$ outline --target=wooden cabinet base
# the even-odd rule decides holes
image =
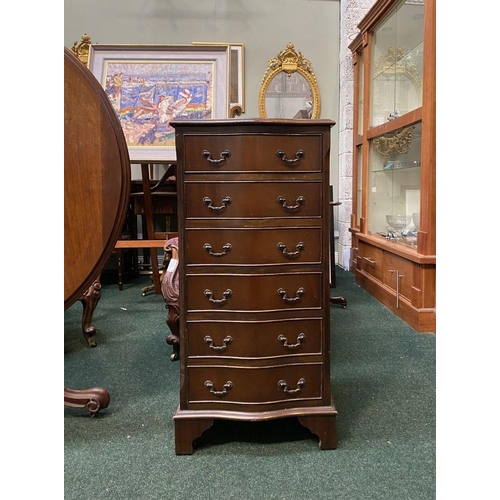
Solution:
[[[436,308],[415,308],[408,299],[402,298],[396,304],[396,293],[392,288],[373,278],[368,274],[358,270],[355,275],[356,283],[409,325],[418,332],[423,333],[436,333]]]
[[[202,433],[213,425],[214,419],[212,418],[201,418],[198,416],[195,418],[189,418],[183,419],[178,410],[174,416],[175,422],[175,451],[176,455],[184,455],[193,453],[193,442],[196,438],[200,437]]]
[[[418,332],[436,332],[436,267],[435,256],[422,255],[408,250],[403,246],[392,243],[375,236],[358,235],[353,238],[356,249],[355,255],[356,259],[354,271],[356,283],[373,296],[390,310]]]
[[[336,434],[336,421],[337,411],[332,402],[332,406],[303,408],[295,408],[288,410],[282,410],[262,412],[251,412],[219,411],[182,410],[178,407],[173,417],[175,424],[175,455],[193,454],[193,441],[213,425],[215,419],[219,419],[255,422],[290,417],[297,417],[300,424],[308,429],[319,438],[319,446],[321,450],[335,449],[337,445]]]

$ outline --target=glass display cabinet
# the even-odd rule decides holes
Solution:
[[[360,31],[349,47],[353,54],[354,70],[354,119],[353,198],[351,220],[352,243],[350,269],[355,274],[357,282],[385,305],[418,331],[435,332],[436,223],[435,218],[435,153],[436,149],[435,94],[436,69],[435,64],[435,0],[377,0],[358,26]]]

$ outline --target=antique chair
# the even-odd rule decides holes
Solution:
[[[179,360],[179,287],[178,264],[179,260],[178,249],[178,236],[167,240],[164,245],[165,253],[171,254],[167,267],[161,276],[161,290],[168,312],[166,323],[172,333],[166,337],[166,343],[173,346],[173,352],[170,357],[172,361]]]

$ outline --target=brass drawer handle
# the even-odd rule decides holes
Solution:
[[[216,211],[219,211],[225,209],[232,201],[232,199],[228,196],[222,200],[223,205],[216,207],[212,205],[212,201],[209,197],[205,197],[203,198],[203,202],[207,205],[209,209]]]
[[[219,391],[215,390],[214,387],[214,383],[209,380],[208,380],[204,382],[205,387],[209,388],[211,393],[219,397],[227,395],[229,389],[233,388],[233,384],[231,381],[227,381],[223,386],[223,390]]]
[[[277,291],[278,295],[280,295],[285,302],[291,303],[299,301],[301,297],[305,292],[305,288],[301,287],[297,290],[295,297],[291,298],[287,297],[286,293],[287,293],[283,288],[279,288]]]
[[[296,200],[296,205],[287,205],[286,200],[287,199],[282,196],[277,197],[277,202],[282,205],[284,209],[290,210],[294,210],[298,208],[303,204],[305,200],[303,196],[299,196]]]
[[[300,333],[297,338],[297,343],[295,344],[288,344],[288,340],[285,336],[281,334],[278,336],[278,340],[283,343],[284,347],[291,348],[295,348],[299,347],[302,343],[302,342],[306,340],[306,336],[304,333]]]
[[[305,156],[305,152],[301,149],[296,152],[295,157],[294,159],[287,159],[286,157],[286,153],[282,150],[280,149],[276,151],[276,156],[280,158],[280,159],[288,164],[294,164],[299,161],[299,160]]]
[[[214,343],[213,339],[209,336],[208,335],[204,337],[204,342],[208,344],[210,348],[216,351],[222,351],[226,349],[228,345],[233,341],[232,337],[228,335],[222,342],[224,344],[221,346],[215,346]]]
[[[376,263],[376,261],[368,258],[366,257],[362,257],[363,259],[364,260],[373,265],[377,264]]]
[[[215,304],[224,304],[227,300],[227,298],[232,296],[232,290],[228,289],[224,292],[222,294],[223,298],[221,299],[214,299],[213,296],[213,291],[206,289],[203,294],[207,297],[208,297],[209,301]]]
[[[286,245],[284,243],[280,242],[279,242],[277,246],[278,249],[282,251],[283,254],[289,257],[294,257],[298,255],[304,248],[304,246],[305,246],[303,242],[299,242],[296,246],[296,251],[292,252],[293,251],[287,251]]]
[[[221,253],[213,252],[211,245],[207,243],[206,242],[203,246],[203,247],[209,254],[215,257],[220,257],[227,254],[232,248],[232,246],[230,243],[226,243],[222,248],[222,249]]]
[[[300,378],[297,383],[297,388],[295,389],[288,389],[288,386],[286,381],[281,379],[278,383],[278,387],[284,391],[285,393],[292,394],[299,393],[302,389],[306,382],[304,378]]]
[[[213,164],[219,164],[222,162],[226,161],[227,158],[231,156],[231,152],[227,149],[226,149],[220,153],[221,158],[216,160],[212,159],[212,156],[210,152],[206,150],[202,150],[202,156],[208,161]]]

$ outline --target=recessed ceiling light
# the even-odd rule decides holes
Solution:
[[[422,14],[416,14],[411,17],[415,20],[419,20],[423,18],[425,16]]]

